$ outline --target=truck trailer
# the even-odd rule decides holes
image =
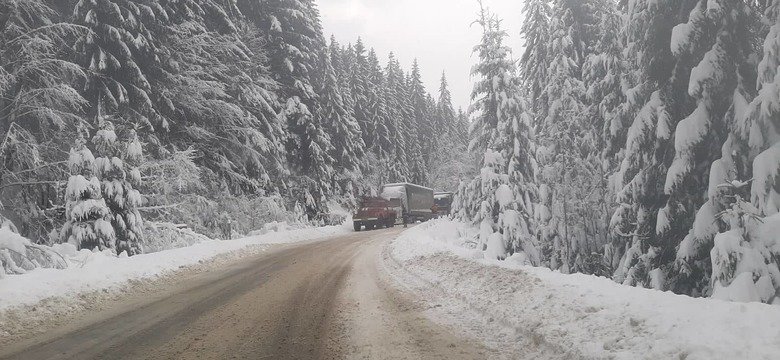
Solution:
[[[419,221],[426,221],[432,219],[435,215],[433,210],[434,206],[434,193],[433,189],[409,183],[396,183],[394,184],[387,184],[383,186],[381,197],[399,205],[401,218],[407,223],[411,223]]]

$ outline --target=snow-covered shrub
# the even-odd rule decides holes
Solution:
[[[7,274],[23,274],[31,270],[38,268],[51,268],[62,269],[67,267],[67,262],[59,253],[48,247],[34,244],[29,239],[25,238],[13,231],[11,227],[6,222],[0,229],[0,278]]]
[[[743,200],[739,194],[735,194],[730,208],[719,214],[720,219],[728,223],[731,230],[716,235],[711,253],[712,269],[713,297],[733,301],[771,303],[777,297],[780,285],[780,233],[768,231],[777,230],[780,217],[776,216],[761,219],[759,210],[750,203]]]
[[[188,228],[181,228],[175,224],[169,223],[161,223],[146,221],[144,224],[144,234],[142,242],[145,253],[152,253],[177,248],[185,247],[210,240],[207,236],[199,234]]]

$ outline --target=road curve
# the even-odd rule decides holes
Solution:
[[[460,359],[490,358],[490,352],[475,342],[452,335],[449,331],[427,320],[411,295],[400,292],[384,280],[378,267],[382,244],[398,235],[400,228],[380,231],[355,233],[326,241],[287,247],[256,257],[249,258],[231,266],[186,281],[175,292],[126,309],[113,309],[112,313],[83,327],[18,343],[0,350],[1,359]]]

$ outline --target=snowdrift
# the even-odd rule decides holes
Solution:
[[[525,342],[524,352],[533,348],[547,348],[565,357],[634,359],[641,358],[732,359],[773,359],[780,353],[780,307],[758,303],[737,303],[711,299],[697,299],[666,292],[623,286],[609,279],[580,274],[566,275],[546,269],[526,266],[520,256],[511,257],[505,261],[487,260],[482,251],[471,249],[471,242],[477,231],[460,222],[443,219],[424,224],[405,232],[388,246],[385,256],[426,285],[416,287],[419,292],[431,287],[444,294],[454,303],[463,303],[480,314],[486,323],[495,321],[513,334],[519,334],[519,339],[510,339],[510,343]],[[487,339],[497,336],[485,333]]]
[[[206,240],[190,246],[130,257],[117,256],[109,251],[97,252],[86,250],[77,251],[72,245],[64,244],[49,249],[57,252],[67,266],[43,268],[34,266],[27,270],[12,272],[19,275],[8,275],[0,279],[0,313],[16,307],[35,304],[48,298],[76,299],[80,294],[100,290],[108,292],[120,291],[127,282],[154,279],[186,266],[197,264],[223,254],[239,252],[249,247],[297,242],[318,239],[333,236],[352,231],[348,226],[334,226],[319,228],[290,229],[285,225],[275,224],[262,234],[241,239],[225,241],[215,240]],[[8,243],[8,247],[20,252],[21,246],[30,242],[13,232],[0,230],[0,253],[3,253],[4,244]]]

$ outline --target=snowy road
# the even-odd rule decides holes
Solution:
[[[111,359],[115,358],[172,359],[215,359],[236,358],[240,359],[385,358],[401,359],[456,358],[470,359],[492,357],[491,351],[474,341],[461,338],[427,320],[424,314],[425,302],[390,286],[380,268],[382,245],[397,236],[402,230],[396,229],[352,234],[327,241],[280,248],[260,256],[246,259],[221,269],[194,275],[167,289],[161,289],[159,294],[92,315],[78,324],[55,330],[37,338],[19,342],[0,350],[0,358],[23,359]]]

